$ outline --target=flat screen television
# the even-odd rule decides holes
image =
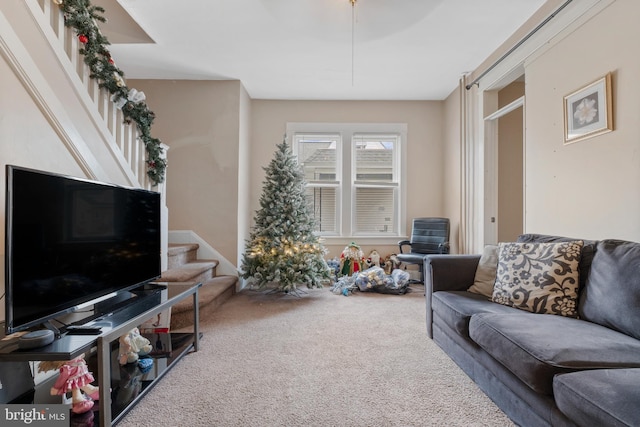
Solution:
[[[111,294],[132,289],[158,278],[161,273],[161,240],[160,195],[156,192],[120,186],[15,166],[6,165],[5,272],[5,332],[9,334],[43,324],[48,325],[50,320]]]

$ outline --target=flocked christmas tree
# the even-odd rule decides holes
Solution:
[[[319,287],[330,277],[328,267],[324,259],[326,251],[319,239],[314,233],[315,221],[305,196],[305,185],[303,173],[285,140],[284,140],[277,148],[274,158],[265,169],[266,175],[260,200],[260,208],[254,217],[255,225],[251,232],[242,261],[241,276],[250,283],[262,288],[268,285],[274,285],[276,290],[287,292],[296,291],[299,285],[305,285],[310,288]]]

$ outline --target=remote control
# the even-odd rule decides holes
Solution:
[[[101,332],[101,327],[97,326],[85,325],[70,325],[66,327],[67,333],[73,335],[99,335]]]

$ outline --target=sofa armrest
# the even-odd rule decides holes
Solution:
[[[426,255],[424,258],[424,281],[426,304],[426,315],[427,333],[430,338],[433,338],[432,319],[433,321],[432,302],[432,293],[438,291],[462,291],[467,289],[473,284],[477,267],[481,256],[480,254],[464,255],[458,255],[439,254],[437,255]]]

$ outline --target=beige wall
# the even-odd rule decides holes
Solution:
[[[153,128],[156,136],[169,146],[167,154],[168,165],[167,174],[167,205],[169,209],[169,230],[193,230],[232,263],[236,261],[238,247],[239,165],[239,150],[246,145],[247,131],[245,127],[241,128],[241,115],[246,118],[247,110],[240,106],[244,89],[239,81],[182,81],[160,80],[128,80],[129,85],[145,92],[148,104],[156,115]]]
[[[410,219],[419,216],[439,216],[444,214],[443,197],[443,124],[444,116],[443,103],[436,101],[411,101],[403,102],[381,101],[376,102],[340,101],[287,101],[253,100],[252,105],[251,131],[252,135],[250,170],[251,205],[252,213],[259,208],[259,198],[262,192],[264,173],[263,169],[273,157],[275,146],[283,139],[287,122],[368,123],[408,123],[407,160],[408,179],[407,190],[407,233],[410,233]],[[398,253],[398,245],[362,245],[362,248],[366,255],[371,249],[376,249],[382,254]],[[331,256],[339,255],[345,245],[332,245],[326,244]]]
[[[640,142],[638,131],[640,80],[640,55],[636,54],[640,31],[637,20],[640,15],[640,2],[633,0],[618,0],[526,66],[526,231],[559,234],[588,238],[618,238],[640,241]],[[563,97],[607,73],[613,72],[614,131],[606,134],[568,145],[563,145]]]
[[[5,165],[10,164],[75,176],[84,176],[82,170],[61,142],[58,137],[8,65],[2,56],[0,56],[0,135],[0,248],[0,289],[4,289],[5,223]],[[4,302],[0,306],[0,319],[4,319]]]

